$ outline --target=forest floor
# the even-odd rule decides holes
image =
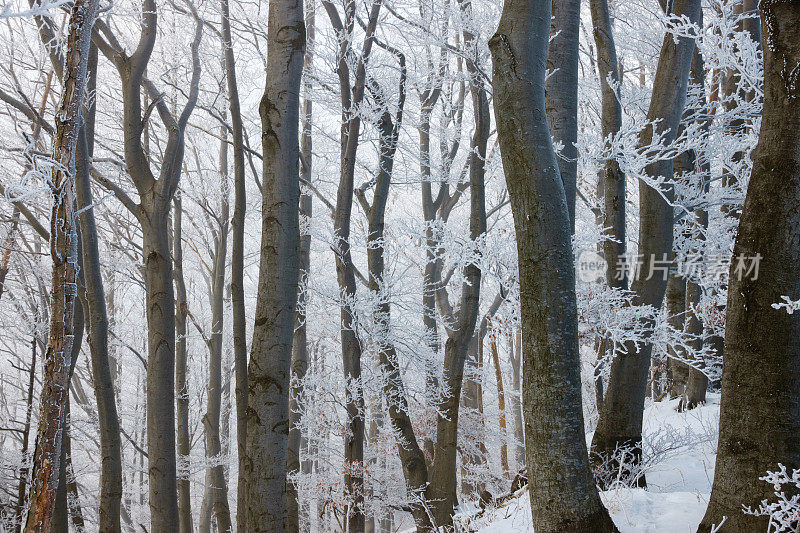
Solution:
[[[705,405],[684,413],[677,412],[677,400],[652,403],[646,408],[644,422],[644,440],[647,489],[621,487],[601,493],[601,497],[621,533],[693,533],[702,519],[707,504],[713,478],[719,414],[719,394],[709,394]],[[527,488],[522,488],[515,496],[490,512],[478,513],[474,506],[472,512],[466,509],[458,520],[466,531],[476,531],[482,533],[532,533],[530,502]]]

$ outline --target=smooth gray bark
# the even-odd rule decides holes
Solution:
[[[221,0],[221,33],[224,50],[224,63],[232,131],[234,183],[234,208],[232,220],[231,267],[231,293],[236,407],[238,472],[237,495],[237,531],[245,531],[245,490],[246,484],[244,463],[246,451],[247,418],[246,414],[248,390],[247,383],[247,365],[246,322],[244,294],[244,232],[246,201],[246,190],[243,129],[238,86],[231,34],[229,0]]]
[[[545,58],[547,54],[550,4],[547,0],[510,0],[505,3],[497,32],[489,42],[493,60],[494,105],[503,164],[515,223],[519,259],[524,391],[523,398],[528,474],[534,526],[538,533],[555,532],[614,531],[615,527],[600,500],[589,465],[583,424],[574,268],[571,241],[571,222],[565,189],[554,152],[545,110]]]
[[[87,338],[90,351],[93,382],[98,415],[101,456],[99,518],[98,531],[102,533],[120,532],[120,509],[122,493],[122,472],[120,432],[115,393],[108,348],[108,331],[109,325],[99,252],[99,245],[92,198],[89,165],[89,161],[93,152],[95,100],[84,113],[84,125],[79,135],[79,150],[77,159],[76,188],[77,206],[81,213],[78,219],[82,240],[82,254],[88,334]],[[96,82],[97,48],[93,46],[90,52],[90,69],[87,89],[94,92]]]
[[[258,290],[248,375],[248,397],[245,475],[246,479],[246,528],[247,532],[282,531],[287,528],[286,477],[289,417],[290,375],[299,271],[298,251],[299,229],[299,122],[300,88],[306,39],[302,0],[273,0],[269,7],[266,85],[259,109],[262,127],[263,169],[262,235]]]
[[[128,54],[108,26],[103,23],[103,32],[94,32],[93,41],[117,69],[122,85],[124,151],[126,167],[138,194],[139,203],[134,202],[122,188],[98,176],[94,176],[103,186],[112,191],[121,202],[140,221],[143,237],[142,251],[148,337],[147,398],[146,408],[150,519],[152,531],[174,531],[179,529],[175,425],[175,299],[173,285],[172,247],[169,236],[170,207],[179,183],[184,151],[184,137],[186,126],[197,102],[201,67],[199,53],[203,24],[193,7],[189,5],[196,20],[191,49],[192,72],[185,105],[177,116],[168,108],[155,86],[145,75],[157,37],[158,10],[155,0],[143,0],[141,29],[137,46],[133,53]],[[148,95],[168,133],[158,177],[153,173],[145,144],[147,138],[142,103],[142,85]]]

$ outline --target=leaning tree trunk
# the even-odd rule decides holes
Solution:
[[[286,467],[289,426],[290,369],[298,282],[299,196],[299,95],[306,39],[302,0],[273,0],[269,6],[267,71],[265,91],[260,106],[262,126],[263,176],[262,239],[258,292],[250,360],[248,370],[248,400],[245,474],[246,478],[246,531],[284,531],[287,526],[286,495]]]
[[[51,217],[51,244],[52,274],[50,335],[44,361],[45,370],[40,400],[40,411],[34,458],[32,483],[28,515],[25,528],[26,532],[49,532],[59,477],[62,431],[64,423],[64,406],[68,399],[68,379],[73,339],[73,315],[77,294],[77,234],[75,225],[74,198],[75,155],[81,119],[81,108],[85,89],[91,34],[99,0],[76,0],[71,9],[65,52],[62,82],[63,90],[56,118],[56,133],[53,143],[53,165],[51,175],[53,202]]]
[[[640,346],[630,343],[626,348],[626,353],[617,355],[612,364],[609,381],[592,444],[592,458],[611,458],[619,449],[630,448],[637,462],[640,458],[643,413],[652,348],[650,344]],[[650,305],[660,308],[665,292],[667,279],[656,271],[648,278],[655,261],[662,261],[671,256],[673,240],[673,209],[671,202],[674,193],[671,188],[660,192],[643,182],[639,182],[640,216],[638,253],[642,259],[640,273],[646,273],[632,280],[631,289],[635,292],[634,303],[638,305]],[[688,80],[694,48],[694,39],[679,38],[667,33],[664,38],[653,85],[653,91],[647,120],[661,120],[653,126],[649,126],[641,133],[640,142],[641,146],[648,146],[656,133],[663,133],[664,142],[669,143],[674,140],[685,104]],[[696,23],[700,20],[701,0],[675,0],[673,14],[686,17]],[[672,177],[672,159],[661,159],[645,167],[646,174],[652,178],[664,177],[668,179]],[[643,474],[639,478],[641,485],[646,482]]]
[[[78,219],[82,238],[82,254],[87,311],[85,315],[88,328],[88,343],[90,350],[93,382],[97,408],[101,457],[99,517],[98,531],[102,533],[115,533],[120,531],[120,511],[122,492],[122,467],[120,429],[116,403],[114,384],[110,363],[108,341],[109,324],[100,261],[98,237],[94,214],[89,169],[89,161],[93,152],[95,105],[94,99],[85,113],[85,120],[78,139],[79,147],[77,160],[76,191],[77,206],[81,212]],[[90,54],[89,90],[94,91],[96,79],[97,48],[92,47]]]
[[[497,32],[489,42],[493,60],[494,106],[498,124],[498,138],[516,227],[519,261],[522,332],[525,432],[529,485],[537,489],[530,491],[534,527],[538,533],[555,532],[614,531],[615,527],[600,500],[589,465],[583,424],[575,284],[569,209],[550,135],[545,110],[545,58],[547,54],[550,4],[547,0],[508,0],[504,7]]]
[[[762,500],[774,500],[774,487],[757,479],[782,463],[790,469],[800,467],[800,365],[800,316],[771,307],[785,295],[793,299],[800,297],[800,105],[800,3],[762,0],[760,7],[763,31],[764,69],[764,103],[759,141],[752,155],[753,168],[741,217],[731,266],[727,306],[719,438],[715,475],[710,502],[699,531],[706,532],[725,521],[719,531],[725,533],[767,530],[767,518],[743,514],[742,505],[757,507]],[[746,274],[737,268],[738,257],[752,259],[761,255],[758,275]]]

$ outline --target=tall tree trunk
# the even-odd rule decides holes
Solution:
[[[463,268],[464,281],[462,285],[458,311],[454,312],[448,300],[446,287],[442,286],[436,290],[437,307],[442,315],[452,319],[446,328],[447,338],[445,346],[442,389],[443,393],[438,409],[434,464],[430,474],[430,485],[427,495],[428,501],[432,503],[434,520],[437,527],[451,527],[454,509],[457,503],[456,490],[456,466],[458,415],[465,363],[476,326],[479,307],[482,273],[478,264],[472,262]],[[487,97],[477,62],[478,56],[466,58],[467,72],[470,78],[470,88],[475,125],[469,157],[470,221],[470,238],[473,242],[486,232],[485,183],[485,163],[490,124],[490,116]],[[466,49],[475,50],[476,36],[464,28],[463,33]],[[470,3],[464,0],[461,4],[461,11],[468,17],[472,16]]]
[[[234,207],[232,224],[231,290],[234,361],[237,434],[238,475],[237,492],[237,531],[245,531],[245,469],[247,422],[247,363],[246,322],[244,292],[244,232],[246,201],[246,190],[243,130],[235,62],[231,34],[229,0],[221,0],[221,31],[224,50],[224,62],[232,130],[234,182]]]
[[[760,4],[764,57],[764,103],[759,141],[752,155],[753,168],[742,213],[731,266],[727,306],[719,438],[714,482],[709,505],[699,531],[707,532],[726,519],[719,532],[747,532],[767,529],[767,519],[743,514],[742,505],[757,507],[762,500],[773,500],[774,487],[757,479],[780,462],[792,469],[800,466],[800,402],[797,395],[800,390],[800,316],[771,307],[783,297],[797,298],[800,293],[800,147],[800,116],[798,74],[800,70],[800,3],[762,0]],[[758,278],[736,269],[738,258],[744,256],[751,259],[761,255]]]
[[[622,111],[619,92],[620,77],[618,67],[618,62],[607,0],[590,0],[591,13],[594,29],[594,39],[597,50],[597,63],[601,86],[601,106],[602,134],[606,142],[613,136],[618,134],[622,125]],[[623,289],[627,288],[627,276],[617,276],[620,259],[626,253],[626,222],[625,218],[626,190],[625,176],[616,159],[610,159],[605,162],[601,173],[600,182],[603,193],[602,227],[610,228],[609,239],[603,240],[602,253],[607,264],[606,281],[609,286]]]
[[[143,238],[143,273],[146,295],[145,304],[148,334],[148,362],[146,371],[148,483],[151,527],[155,531],[173,531],[179,529],[175,426],[175,297],[172,283],[173,268],[168,230],[170,207],[180,180],[185,144],[185,129],[198,100],[201,67],[199,49],[202,38],[203,23],[192,4],[186,4],[195,17],[195,30],[190,49],[192,68],[186,103],[179,115],[169,109],[155,86],[145,75],[158,33],[158,7],[155,0],[142,0],[141,30],[135,52],[129,55],[122,50],[117,39],[104,40],[103,36],[114,36],[108,25],[92,37],[99,49],[115,66],[122,81],[124,149],[126,168],[139,196],[139,203],[134,202],[123,189],[101,177],[95,177],[103,186],[112,191],[121,202],[140,222]],[[158,177],[151,171],[147,143],[147,128],[142,106],[142,87],[144,87],[168,133]]]
[[[203,420],[206,444],[206,457],[209,462],[207,479],[210,499],[218,531],[225,533],[231,530],[231,522],[229,506],[227,498],[227,482],[225,476],[225,466],[220,457],[222,450],[220,435],[220,420],[223,388],[222,371],[223,347],[225,274],[227,261],[228,221],[229,216],[228,149],[226,134],[223,126],[222,139],[220,146],[220,169],[222,194],[219,221],[215,236],[214,257],[211,275],[212,279],[211,294],[212,328],[209,339],[209,373],[207,403],[207,409]]]
[[[687,279],[686,283],[685,320],[685,332],[691,336],[690,346],[697,354],[703,347],[703,323],[697,315],[696,308],[699,304],[702,294],[702,290],[697,280]],[[705,402],[708,385],[708,377],[698,367],[703,365],[703,361],[696,361],[695,365],[690,368],[683,401],[683,407],[691,409]],[[705,66],[700,52],[696,49],[694,53],[691,70],[690,80],[701,87],[705,88]],[[694,213],[694,219],[693,224],[696,229],[697,239],[703,239],[708,225],[708,213],[703,209],[697,209]],[[702,163],[698,163],[698,158],[695,152],[693,166],[700,164],[703,175],[710,175],[711,165],[707,157],[702,158]],[[702,123],[702,128],[707,132],[710,126],[711,118],[709,118]],[[702,190],[708,192],[710,184],[706,181],[702,186]],[[709,104],[713,104],[713,95],[709,100]]]
[[[179,192],[174,198],[173,227],[173,248],[174,274],[177,304],[175,317],[176,331],[175,378],[177,441],[177,451],[180,465],[177,485],[178,495],[179,533],[190,533],[194,530],[191,508],[191,493],[190,466],[191,440],[189,422],[189,395],[187,375],[187,321],[188,306],[182,258],[182,199]]]
[[[357,62],[354,83],[350,83],[350,68],[347,61],[348,52],[354,52],[352,45],[345,37],[345,27],[351,32],[355,24],[356,2],[349,0],[345,5],[345,18],[343,23],[336,7],[329,0],[324,0],[323,4],[334,28],[339,33],[339,54],[337,66],[342,113],[342,124],[340,132],[340,173],[334,217],[334,246],[338,288],[343,301],[340,305],[340,328],[342,359],[346,392],[345,400],[347,421],[344,441],[344,459],[345,463],[344,490],[348,499],[347,528],[350,533],[362,533],[365,525],[363,509],[364,489],[364,476],[363,469],[365,429],[364,424],[364,401],[360,383],[361,373],[361,348],[357,334],[355,310],[352,301],[356,293],[355,271],[350,248],[351,219],[357,154],[361,124],[359,109],[363,101],[366,83],[366,70],[382,0],[372,0],[365,32],[366,34],[361,55]]]
[[[599,498],[589,466],[583,423],[575,283],[571,237],[571,220],[564,186],[554,152],[545,110],[545,57],[548,52],[550,2],[546,0],[508,0],[504,7],[497,32],[489,42],[493,60],[494,106],[498,124],[498,136],[516,230],[519,261],[522,333],[525,429],[529,485],[537,489],[530,491],[534,527],[538,533],[555,532],[614,531],[615,527]]]
[[[557,161],[566,197],[572,232],[575,228],[575,207],[577,187],[577,161],[578,155],[576,146],[578,127],[578,79],[579,57],[580,0],[552,0],[552,15],[550,33],[553,40],[548,50],[547,67],[551,73],[546,82],[546,96],[545,100],[548,123],[554,140],[564,145]]]
[[[85,287],[86,312],[94,389],[98,416],[101,457],[99,519],[98,530],[102,533],[116,533],[120,531],[120,510],[122,491],[122,465],[120,432],[114,385],[109,357],[108,336],[109,324],[100,262],[98,237],[94,214],[89,169],[89,162],[93,153],[95,112],[95,99],[84,113],[85,119],[79,135],[79,148],[77,160],[76,189],[77,206],[81,213],[78,220],[82,239],[82,263]],[[93,92],[96,86],[97,68],[97,49],[93,45],[90,51],[88,89]]]
[[[292,350],[292,377],[298,384],[302,382],[308,367],[308,353],[305,304],[306,305],[310,267],[311,235],[309,226],[313,213],[312,193],[307,189],[300,197],[300,215],[305,221],[305,230],[301,234],[298,247],[299,261],[298,299]],[[310,185],[313,178],[313,140],[311,130],[313,111],[313,103],[310,93],[312,86],[311,78],[307,76],[304,80],[304,95],[301,139],[300,143],[301,159],[300,179]],[[301,406],[298,399],[303,390],[297,389],[292,392],[289,405],[289,434],[287,464],[288,474],[300,473],[300,452],[303,440],[299,424]],[[287,505],[288,519],[288,530],[292,533],[299,533],[301,520],[299,496],[295,484],[291,484],[287,487],[288,495]],[[310,70],[313,63],[313,46],[315,34],[315,9],[307,9],[305,16],[307,46],[304,61],[304,70]]]
[[[60,469],[62,430],[64,423],[64,406],[68,399],[68,383],[73,341],[73,315],[77,292],[77,234],[74,217],[74,191],[75,157],[82,102],[85,91],[91,33],[99,0],[77,0],[71,8],[69,28],[64,54],[62,83],[63,91],[56,118],[56,132],[53,144],[53,160],[58,164],[53,166],[51,173],[53,204],[51,215],[51,243],[52,275],[50,336],[44,362],[45,373],[40,398],[40,411],[35,450],[29,510],[25,528],[26,532],[49,532]]]
[[[299,150],[298,141],[300,88],[306,39],[302,0],[274,0],[269,6],[266,88],[259,109],[262,123],[263,171],[262,239],[257,304],[248,374],[248,396],[246,456],[246,531],[282,531],[287,528],[286,477],[289,418],[290,375],[299,267],[297,243],[299,238]]]
[[[640,458],[643,414],[652,347],[649,343],[638,347],[631,342],[626,348],[626,353],[617,355],[612,363],[609,381],[592,444],[592,458],[611,457],[619,448],[630,447],[636,460]],[[642,257],[641,274],[632,281],[631,288],[635,293],[634,304],[660,307],[668,281],[656,270],[651,270],[656,262],[671,257],[673,237],[673,208],[670,203],[674,194],[671,188],[661,193],[643,182],[639,182],[640,216],[638,254]],[[687,91],[688,78],[694,49],[694,39],[679,38],[667,33],[664,38],[653,85],[653,91],[647,120],[661,120],[654,127],[648,126],[640,136],[640,145],[648,145],[656,133],[663,133],[666,144],[673,141],[683,112]],[[673,9],[674,15],[685,16],[694,23],[699,22],[701,9],[700,0],[676,0]],[[663,159],[648,165],[645,170],[648,176],[672,178],[672,159]],[[640,483],[645,484],[645,476],[640,476]]]

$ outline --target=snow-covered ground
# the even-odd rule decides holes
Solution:
[[[601,493],[602,499],[621,533],[687,533],[695,531],[704,514],[712,485],[719,414],[719,395],[709,394],[707,404],[684,414],[676,411],[677,401],[664,401],[649,405],[645,411],[644,428],[646,474],[649,489],[620,488]],[[484,533],[532,533],[530,502],[527,489],[522,489],[515,497],[489,513],[469,519],[462,515],[462,521],[469,523],[468,530]]]

